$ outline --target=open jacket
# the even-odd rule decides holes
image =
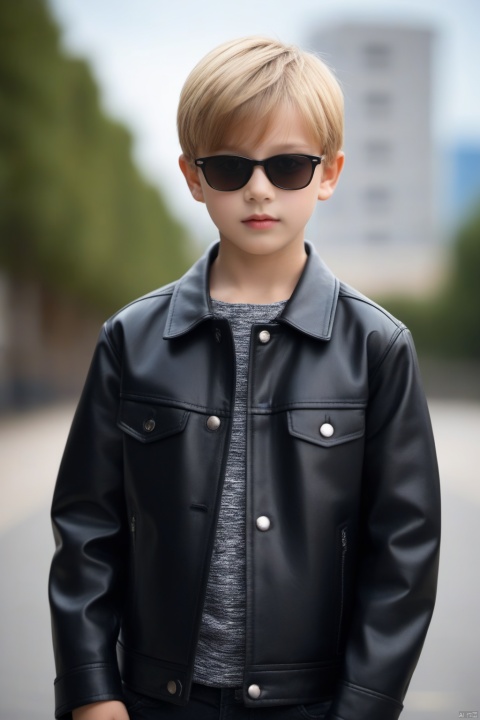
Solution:
[[[276,321],[252,327],[248,384],[246,486],[246,638],[243,698],[248,707],[304,703],[334,697],[328,718],[346,720],[396,720],[422,646],[434,606],[439,548],[439,483],[430,421],[409,331],[388,313],[335,278],[307,243],[308,261],[293,295]],[[177,282],[133,302],[108,321],[103,328],[65,450],[54,495],[52,514],[57,549],[51,569],[50,594],[56,665],[56,717],[66,716],[77,706],[101,700],[123,699],[122,680],[135,691],[182,705],[188,703],[196,647],[228,452],[235,384],[234,346],[228,320],[213,317],[208,294],[209,266],[218,249],[216,244]]]

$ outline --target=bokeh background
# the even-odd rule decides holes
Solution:
[[[166,3],[159,0],[4,0],[0,5],[0,543],[0,720],[52,717],[53,660],[50,647],[46,579],[53,546],[47,510],[63,445],[100,325],[109,314],[132,299],[178,277],[217,236],[204,207],[192,200],[177,165],[176,108],[182,84],[194,64],[216,44],[245,34],[266,34],[319,53],[337,73],[346,97],[346,165],[340,186],[331,201],[320,204],[308,228],[308,236],[337,274],[401,318],[413,331],[431,409],[441,468],[444,503],[444,548],[436,615],[406,702],[405,720],[460,717],[480,710],[477,614],[480,484],[477,447],[480,428],[480,93],[478,84],[480,5],[477,0],[441,4],[436,0],[308,0],[229,3],[212,0]]]

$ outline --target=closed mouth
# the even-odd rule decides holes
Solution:
[[[278,219],[271,216],[265,215],[252,215],[243,220],[242,222],[252,222],[250,221],[259,222],[276,222],[277,220]]]

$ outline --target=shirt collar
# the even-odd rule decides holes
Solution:
[[[331,336],[339,290],[339,281],[323,262],[311,244],[306,242],[307,261],[301,276],[293,293],[282,312],[277,319],[316,339],[328,341]],[[164,334],[164,339],[172,339],[185,334],[205,320],[213,316],[209,292],[209,269],[218,252],[219,242],[211,246],[205,253],[175,285]]]

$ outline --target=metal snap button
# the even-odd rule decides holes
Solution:
[[[271,523],[270,519],[266,516],[259,516],[256,520],[256,526],[260,531],[264,532],[270,529]]]
[[[269,342],[271,338],[270,332],[266,330],[262,330],[259,334],[259,339],[262,344],[265,344]]]
[[[176,694],[177,690],[177,685],[175,681],[171,680],[167,682],[167,686],[166,686],[168,693],[172,695]]]
[[[326,438],[329,438],[333,436],[334,432],[334,428],[330,423],[326,422],[321,425],[319,430],[321,435]]]
[[[210,416],[207,420],[206,424],[208,429],[212,431],[215,431],[220,427],[221,423],[220,419],[216,416]]]
[[[146,432],[152,432],[155,428],[155,420],[153,419],[144,420],[143,427]]]
[[[253,684],[248,687],[248,691],[247,691],[250,698],[254,699],[258,699],[260,697],[261,691],[260,687],[256,684]]]

